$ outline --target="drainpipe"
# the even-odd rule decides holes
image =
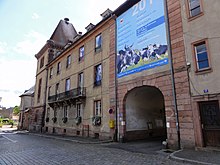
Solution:
[[[42,126],[41,131],[42,133],[42,129],[45,125],[45,121],[46,107],[47,97],[47,93],[48,79],[48,65],[44,66],[46,67],[46,74],[45,78],[46,76],[45,90],[44,97],[45,95],[44,100],[44,104],[43,108],[44,108],[42,116]],[[48,60],[49,62],[49,59]]]
[[[119,141],[119,130],[118,115],[118,87],[117,72],[117,26],[116,19],[116,15],[114,15],[115,19],[114,17],[115,29],[115,111],[116,119],[115,126],[116,124],[115,135],[116,139],[114,140]]]
[[[174,106],[176,122],[176,128],[178,140],[178,149],[182,148],[181,147],[180,138],[180,129],[179,122],[178,109],[177,105],[176,92],[175,81],[174,74],[173,63],[171,47],[170,31],[169,20],[168,11],[167,0],[164,0],[165,10],[165,19],[167,35],[168,51],[170,62],[171,82],[172,80],[172,91],[174,102]]]

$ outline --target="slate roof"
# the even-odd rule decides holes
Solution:
[[[18,97],[26,96],[30,96],[33,95],[35,90],[35,86],[32,87],[24,92],[23,94]]]
[[[73,37],[74,39],[76,35],[77,37],[77,32],[74,27],[72,23],[69,23],[69,19],[67,18],[63,19],[65,20],[60,20],[60,21],[57,26],[50,38],[50,40],[53,40],[56,45],[61,45],[59,46],[64,47],[69,41],[73,41]]]

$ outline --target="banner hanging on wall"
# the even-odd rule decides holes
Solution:
[[[167,44],[166,31],[164,11],[164,4],[163,0],[142,0],[136,4],[117,18],[116,20],[117,28],[117,65],[117,76],[118,78],[132,74],[164,65],[168,64],[168,49]]]

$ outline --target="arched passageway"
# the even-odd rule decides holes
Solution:
[[[125,102],[126,120],[126,135],[125,135],[127,140],[135,140],[152,138],[156,138],[157,137],[162,139],[160,140],[165,140],[167,135],[166,132],[166,128],[164,99],[163,95],[159,89],[155,87],[149,86],[141,86],[143,87],[138,87],[134,88],[127,93],[125,97]]]

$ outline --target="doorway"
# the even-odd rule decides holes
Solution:
[[[205,146],[216,146],[220,147],[220,115],[219,102],[217,101],[208,101],[206,102],[200,102],[199,105],[200,114],[201,118],[201,122],[203,137]]]

